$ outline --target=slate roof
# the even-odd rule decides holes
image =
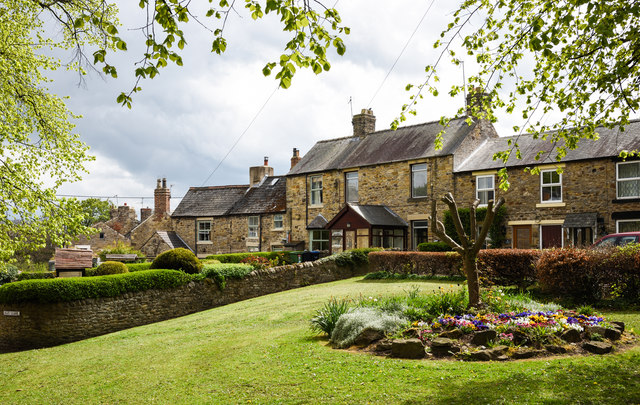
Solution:
[[[229,215],[248,214],[255,214],[284,212],[286,209],[286,180],[284,176],[270,176],[264,178],[259,185],[250,188],[242,198],[238,200],[228,212]]]
[[[376,225],[383,226],[408,227],[408,224],[404,220],[388,207],[384,205],[361,205],[352,203],[348,203],[349,207],[369,223],[374,226]]]
[[[172,231],[158,231],[156,232],[159,236],[171,249],[178,248],[184,248],[190,250],[192,249],[180,238],[176,232]]]
[[[362,139],[358,137],[350,137],[319,141],[311,149],[291,170],[287,175],[294,175],[319,172],[336,169],[341,169],[409,160],[428,157],[451,155],[469,133],[473,130],[476,124],[468,125],[464,118],[452,120],[443,139],[443,147],[439,150],[435,150],[435,140],[442,127],[438,121],[398,128],[397,130],[387,130],[372,132]]]
[[[562,226],[564,228],[572,228],[593,227],[597,226],[597,213],[593,212],[589,213],[570,213],[566,215],[565,220]]]
[[[328,222],[326,219],[322,214],[318,214],[307,226],[307,229],[324,229]]]
[[[172,217],[190,217],[213,216],[223,216],[232,208],[235,203],[243,197],[249,186],[247,185],[232,185],[230,186],[198,187],[191,187],[187,192],[180,203],[172,214]]]
[[[267,176],[259,184],[253,187],[246,185],[203,187],[191,187],[187,193],[173,213],[171,217],[210,217],[232,215],[247,215],[282,212],[286,211],[286,180],[284,176]]]
[[[548,140],[534,139],[532,134],[517,136],[494,138],[489,139],[457,168],[456,172],[476,171],[503,168],[502,160],[494,161],[493,156],[496,152],[508,150],[512,147],[508,145],[510,139],[514,144],[517,140],[521,153],[521,159],[517,159],[513,152],[507,163],[507,167],[538,165],[547,163],[558,163],[555,159],[555,146]],[[574,161],[606,157],[616,157],[623,150],[640,150],[640,120],[631,120],[623,133],[617,129],[598,128],[596,132],[600,135],[598,140],[580,140],[577,149],[568,151],[562,162]],[[546,151],[539,160],[534,159],[539,151]]]

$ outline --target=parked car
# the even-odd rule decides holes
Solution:
[[[617,233],[604,236],[597,240],[590,248],[595,248],[615,246],[623,246],[630,243],[640,243],[640,232],[627,232],[623,233]]]

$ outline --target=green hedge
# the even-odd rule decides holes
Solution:
[[[125,263],[125,264],[130,272],[134,272],[138,271],[149,270],[151,267],[152,262],[146,262],[144,263]]]
[[[426,243],[421,243],[417,246],[417,250],[423,252],[448,252],[454,250],[445,242],[424,242]]]
[[[7,284],[0,287],[0,303],[13,304],[26,302],[47,303],[65,302],[91,298],[114,297],[127,293],[155,289],[164,289],[175,288],[186,284],[193,279],[184,272],[172,270],[150,270],[131,273],[81,278],[63,278],[39,280],[28,280]]]
[[[211,259],[220,261],[222,263],[241,263],[245,259],[249,257],[254,256],[263,257],[270,260],[278,259],[280,263],[290,263],[289,255],[284,252],[253,252],[251,253],[237,253],[225,254],[211,255],[206,257],[205,260],[211,260]]]
[[[40,271],[34,272],[24,272],[24,271],[18,275],[17,280],[18,281],[26,280],[41,279],[51,279],[55,278],[55,272],[48,271],[44,272]]]
[[[209,278],[216,282],[216,283],[220,289],[224,289],[226,283],[226,279],[242,279],[254,270],[252,266],[247,264],[227,263],[222,263],[218,264],[205,264],[201,273],[204,277]]]

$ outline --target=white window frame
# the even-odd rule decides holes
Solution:
[[[480,197],[480,193],[487,193],[487,202],[490,200],[495,199],[495,175],[477,175],[476,178],[476,199],[483,201]],[[480,178],[491,178],[491,188],[479,188]],[[481,202],[479,206],[486,206],[489,204]],[[491,198],[489,198],[489,193],[491,193]]]
[[[309,249],[313,251],[318,250],[323,250],[321,249],[315,249],[313,244],[318,243],[325,242],[327,247],[328,248],[324,250],[330,250],[331,246],[331,232],[332,231],[319,229],[320,230],[310,230],[309,233]],[[326,239],[322,238],[316,239],[313,238],[314,234],[314,232],[325,232],[326,238]]]
[[[284,228],[284,219],[283,214],[275,214],[273,218],[273,230],[283,230]]]
[[[212,221],[208,220],[199,220],[198,222],[197,220],[198,238],[198,242],[210,242],[211,240]],[[209,226],[203,229],[202,225],[204,225],[206,224]]]
[[[319,176],[310,176],[310,200],[312,206],[321,206],[323,203],[323,179],[321,175]],[[316,187],[314,189],[314,182]]]
[[[619,192],[619,183],[622,181],[640,181],[640,177],[627,178],[621,179],[619,177],[619,167],[623,165],[635,164],[640,165],[640,161],[635,161],[631,162],[618,162],[616,165],[616,199],[635,199],[640,198],[640,194],[632,196],[620,197]]]
[[[260,217],[258,216],[249,216],[248,219],[248,238],[253,238],[257,239],[259,236],[260,221]],[[251,223],[254,222],[256,223]]]
[[[640,222],[640,218],[635,218],[637,219],[630,219],[620,220],[616,220],[616,233],[621,233],[619,224],[621,223],[628,222]]]
[[[345,172],[345,202],[359,202],[359,176],[357,171],[350,172]],[[355,196],[349,196],[349,183],[355,182]]]
[[[427,187],[428,183],[428,170],[427,163],[419,163],[411,165],[411,198],[424,198],[428,197]],[[415,177],[421,174],[424,173],[425,177],[425,188],[424,195],[417,195],[415,185],[416,181]]]
[[[559,173],[554,169],[550,170],[540,170],[540,197],[541,203],[559,203],[563,202],[562,178],[562,173]],[[543,192],[544,188],[548,188],[546,187],[551,188],[556,187],[560,187],[560,200],[553,200],[555,199],[544,200],[543,197],[544,193]],[[554,173],[558,175],[559,179],[557,183],[544,183],[544,173],[550,173],[548,172]]]

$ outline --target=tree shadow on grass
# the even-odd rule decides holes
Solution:
[[[562,359],[540,367],[540,363],[533,365],[530,370],[521,370],[528,364],[522,361],[517,370],[511,370],[506,362],[505,367],[493,368],[484,375],[477,377],[478,381],[460,380],[448,380],[443,385],[447,387],[435,395],[418,396],[402,403],[409,405],[430,403],[445,404],[506,403],[566,403],[593,404],[610,403],[615,404],[640,403],[640,352],[632,354],[607,356],[590,361]]]

